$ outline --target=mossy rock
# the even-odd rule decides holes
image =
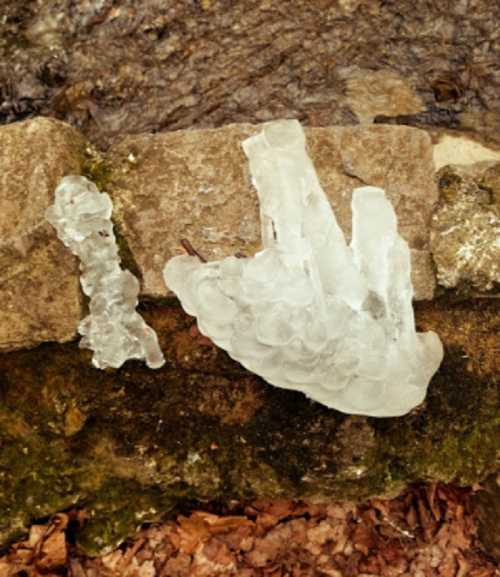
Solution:
[[[308,400],[300,393],[272,387],[237,364],[198,333],[193,319],[184,314],[176,302],[143,303],[140,311],[157,332],[167,361],[164,367],[156,372],[133,360],[120,369],[101,371],[91,367],[91,352],[79,349],[77,343],[49,344],[0,356],[0,543],[19,537],[31,521],[76,505],[84,507],[90,518],[79,537],[81,546],[94,553],[115,545],[146,521],[156,520],[185,503],[273,498],[289,498],[315,500],[352,499],[394,495],[416,480],[437,480],[471,485],[497,469],[500,416],[497,357],[493,354],[498,345],[498,313],[495,299],[455,303],[445,300],[417,304],[417,322],[421,330],[437,329],[446,346],[445,362],[432,381],[425,403],[405,417],[382,419],[348,416]]]

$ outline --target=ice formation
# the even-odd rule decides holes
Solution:
[[[105,192],[100,192],[94,183],[82,176],[67,176],[62,179],[55,192],[55,202],[46,210],[46,218],[55,228],[61,241],[80,259],[81,285],[84,293],[90,298],[89,309],[90,314],[79,323],[78,331],[82,336],[80,347],[90,348],[94,352],[92,362],[98,368],[119,367],[128,359],[135,358],[144,359],[149,367],[158,368],[164,364],[164,358],[158,343],[157,335],[135,310],[138,302],[139,282],[131,272],[121,269],[120,259],[111,221],[112,201]]]
[[[298,121],[280,121],[267,124],[261,133],[244,141],[243,145],[259,200],[263,249],[251,258],[242,259],[231,257],[216,262],[202,263],[194,256],[176,256],[167,263],[164,270],[165,282],[178,296],[185,311],[196,317],[200,331],[247,368],[275,386],[303,391],[309,398],[346,413],[382,417],[404,415],[424,399],[429,381],[442,361],[443,351],[439,337],[433,332],[420,334],[415,331],[410,274],[410,253],[406,242],[398,235],[396,215],[383,190],[369,186],[354,190],[352,198],[352,243],[348,245],[321,186],[305,147],[305,136]]]

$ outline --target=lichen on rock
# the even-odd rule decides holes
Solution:
[[[431,226],[431,250],[436,267],[438,283],[447,288],[471,288],[478,291],[489,291],[500,283],[500,181],[498,177],[500,164],[492,162],[483,162],[467,166],[461,165],[450,165],[444,167],[436,174],[441,194],[440,206],[433,216]]]

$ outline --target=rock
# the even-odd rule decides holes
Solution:
[[[113,168],[107,188],[115,204],[114,216],[143,277],[142,291],[145,296],[160,297],[169,294],[162,280],[161,271],[166,261],[181,251],[179,241],[186,237],[207,260],[214,260],[238,252],[253,255],[260,246],[260,230],[256,192],[250,184],[247,163],[240,145],[243,139],[259,130],[259,126],[243,125],[230,125],[220,129],[182,131],[153,135],[129,136],[110,150],[107,160]],[[350,207],[352,190],[363,183],[383,187],[396,210],[401,234],[412,248],[413,278],[417,299],[429,299],[433,297],[435,282],[428,245],[429,220],[438,196],[435,183],[431,140],[424,131],[412,128],[377,125],[373,126],[317,128],[306,129],[309,150],[322,184],[343,230],[349,237],[351,220]]]
[[[356,66],[370,74],[400,75],[430,110],[443,106],[448,110],[472,111],[476,114],[499,114],[500,78],[498,32],[499,5],[495,0],[432,2],[365,0],[312,0],[240,2],[213,0],[168,3],[168,11],[161,1],[111,5],[104,1],[47,0],[39,2],[2,1],[2,33],[0,39],[0,84],[3,90],[0,111],[2,122],[18,119],[27,114],[55,115],[77,125],[94,144],[107,147],[127,134],[222,126],[232,122],[256,123],[277,118],[299,118],[308,125],[325,126],[357,122],[348,105],[341,74],[348,67]],[[16,92],[28,77],[32,99]],[[483,129],[482,122],[468,118],[475,131]],[[490,133],[498,142],[498,127]]]
[[[500,150],[496,150],[485,146],[481,143],[467,136],[454,136],[444,133],[438,140],[434,146],[433,154],[436,171],[449,164],[460,165],[469,165],[484,161],[500,161]]]
[[[450,165],[441,169],[437,175],[441,196],[441,204],[433,216],[431,228],[431,248],[437,269],[438,283],[447,288],[468,287],[480,291],[489,291],[500,283],[500,245],[498,241],[500,234],[500,163],[484,162],[470,165]]]
[[[120,232],[125,238],[142,275],[142,291],[144,295],[159,297],[168,294],[162,278],[162,271],[167,259],[181,251],[179,240],[186,237],[207,259],[219,258],[240,251],[250,254],[258,250],[260,235],[257,198],[248,181],[247,162],[240,145],[241,140],[253,133],[253,127],[248,125],[233,125],[219,130],[183,131],[154,135],[141,135],[127,138],[109,152],[107,159],[113,170],[107,189],[114,202],[114,218]]]
[[[495,378],[499,369],[495,346],[497,339],[497,310],[491,298],[470,302],[451,303],[440,300],[415,304],[417,324],[421,330],[438,330],[448,353],[438,373],[433,377],[425,403],[404,417],[387,419],[348,416],[312,402],[301,393],[272,387],[234,362],[197,332],[195,322],[184,314],[177,303],[141,305],[141,314],[157,333],[167,362],[156,372],[133,360],[119,370],[100,371],[90,365],[91,352],[78,348],[77,343],[55,344],[0,355],[0,378],[2,397],[0,416],[0,547],[26,529],[31,521],[74,506],[84,506],[88,517],[79,543],[93,553],[116,544],[144,522],[158,520],[174,506],[194,501],[228,502],[258,498],[293,499],[327,502],[333,499],[361,501],[373,495],[397,495],[409,484],[423,479],[471,485],[490,475],[497,465],[500,406],[499,391]]]
[[[179,240],[186,237],[209,261],[239,252],[252,255],[260,248],[260,227],[256,192],[250,184],[247,163],[239,143],[258,129],[255,125],[231,125],[224,128],[127,137],[102,159],[94,153],[89,157],[85,142],[75,130],[54,120],[40,118],[0,128],[2,178],[0,182],[0,293],[3,305],[0,315],[0,351],[26,347],[47,341],[63,341],[73,338],[82,313],[77,262],[59,240],[43,217],[60,177],[71,172],[84,173],[113,196],[115,228],[123,264],[135,274],[142,275],[142,297],[161,297],[169,295],[160,274],[165,263],[173,255],[181,252]],[[492,215],[496,215],[500,185],[494,162],[497,152],[465,138],[433,135],[435,146],[424,130],[400,126],[377,125],[306,129],[309,149],[322,183],[345,235],[349,238],[351,221],[350,206],[352,189],[366,183],[384,188],[396,209],[400,230],[412,248],[412,277],[416,299],[431,299],[435,293],[435,264],[443,286],[450,287],[466,283],[478,290],[490,290],[498,274]],[[476,189],[489,191],[476,196],[469,194],[442,205],[432,227],[436,264],[432,260],[429,243],[430,221],[438,195],[433,164],[457,160],[469,164],[480,158],[490,159],[481,174],[475,170]],[[472,242],[474,256],[465,263],[457,250]],[[462,142],[453,157],[449,142]],[[452,234],[447,232],[458,222],[459,226]]]
[[[375,71],[350,66],[339,74],[345,79],[346,91],[346,102],[350,108],[356,115],[361,123],[371,123],[375,117],[380,115],[392,117],[419,113],[425,109],[421,99],[417,95],[408,81],[396,72],[384,69]]]
[[[156,372],[132,360],[119,370],[99,371],[90,365],[91,354],[74,343],[47,343],[35,349],[0,354],[0,543],[15,537],[33,520],[82,503],[90,513],[83,545],[93,552],[117,542],[143,521],[154,520],[185,500],[226,500],[258,497],[310,499],[361,499],[374,495],[394,495],[409,483],[423,479],[475,483],[491,473],[496,465],[499,408],[496,308],[492,299],[454,303],[442,299],[415,303],[417,329],[438,331],[447,352],[442,366],[431,382],[425,404],[400,419],[371,419],[345,416],[309,401],[300,393],[270,387],[230,359],[197,332],[193,319],[186,316],[175,302],[141,303],[140,312],[158,335],[167,363]],[[0,128],[1,153],[0,276],[2,349],[26,347],[48,340],[71,340],[81,316],[78,265],[43,217],[59,178],[70,172],[82,172],[111,194],[116,205],[117,239],[130,269],[135,260],[143,275],[145,295],[166,295],[160,275],[165,261],[178,250],[178,240],[185,236],[206,256],[213,259],[242,250],[248,254],[258,250],[259,225],[256,195],[248,181],[247,164],[238,143],[257,128],[238,124],[223,129],[129,137],[111,150],[104,161],[86,156],[85,143],[73,129],[53,120],[40,119]],[[380,125],[308,130],[309,148],[321,180],[345,233],[349,235],[351,189],[367,183],[385,188],[398,213],[402,233],[413,248],[413,256],[431,266],[428,242],[430,213],[437,196],[430,139],[424,130]],[[474,186],[480,191],[479,202],[498,197],[498,166],[490,163]],[[417,296],[432,295],[433,275],[416,266],[423,283]]]
[[[61,122],[44,118],[32,120],[0,127],[0,267],[0,351],[28,347],[47,341],[66,341],[74,338],[81,311],[81,304],[77,262],[60,241],[51,226],[45,221],[44,212],[51,202],[56,184],[63,175],[81,171],[84,156],[85,140],[76,130]]]

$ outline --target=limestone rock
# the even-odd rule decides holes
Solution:
[[[161,273],[167,259],[181,252],[179,240],[186,237],[208,259],[220,258],[241,251],[251,254],[258,249],[260,233],[257,199],[250,185],[245,158],[239,143],[254,131],[251,125],[233,125],[218,130],[180,131],[155,135],[140,135],[127,138],[110,152],[107,159],[113,167],[112,179],[107,188],[113,200],[115,222],[125,238],[143,277],[142,294],[161,297],[167,294]]]
[[[143,294],[156,297],[168,294],[161,276],[163,265],[169,258],[181,252],[179,240],[186,237],[206,259],[215,260],[239,252],[254,254],[260,247],[260,228],[257,196],[251,185],[245,158],[240,142],[258,131],[260,127],[249,125],[230,125],[219,129],[184,131],[152,135],[129,136],[109,151],[108,160],[114,171],[106,188],[113,198],[117,223],[143,276]],[[431,214],[438,197],[434,176],[431,139],[424,131],[406,127],[377,125],[373,126],[317,128],[306,129],[308,148],[322,185],[344,232],[349,240],[351,217],[350,210],[352,190],[364,183],[383,188],[396,210],[400,232],[412,249],[413,279],[417,299],[428,299],[433,297],[435,282],[428,247],[428,227]]]
[[[480,162],[493,161],[500,162],[500,151],[488,147],[479,142],[464,136],[453,136],[449,134],[443,134],[434,146],[433,153],[436,170],[439,170],[445,166],[450,164],[459,165],[471,165]]]
[[[500,283],[500,214],[500,163],[484,162],[465,166],[449,165],[438,171],[438,180],[441,192],[441,205],[432,218],[431,245],[433,256],[437,269],[438,282],[445,287],[451,288],[468,286],[480,291],[488,291]]]
[[[81,308],[77,261],[57,238],[56,233],[45,219],[44,212],[51,202],[56,184],[63,175],[81,171],[85,141],[76,130],[58,121],[41,118],[0,127],[0,298],[2,305],[0,309],[0,351],[32,346],[45,341],[66,341],[74,337],[80,316]]]

